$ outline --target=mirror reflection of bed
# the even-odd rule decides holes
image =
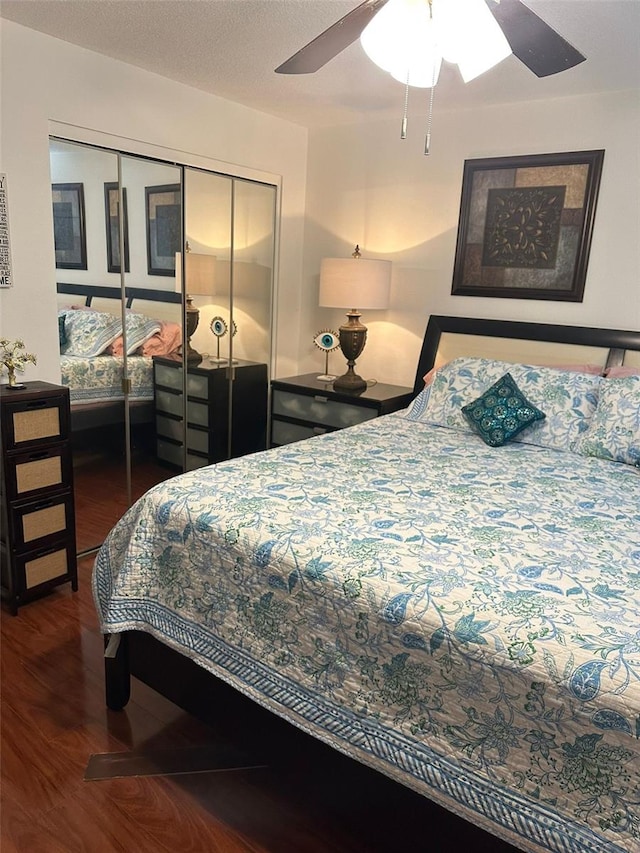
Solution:
[[[245,398],[249,397],[248,373],[260,372],[261,390],[250,401],[266,431],[269,365],[271,356],[271,309],[276,211],[276,186],[89,144],[52,137],[50,141],[51,184],[75,188],[82,202],[80,212],[53,193],[59,331],[73,340],[61,344],[61,382],[71,389],[77,552],[94,551],[126,509],[150,486],[182,470],[183,419],[193,420],[198,427],[187,432],[187,439],[198,444],[184,462],[187,467],[199,467],[213,460],[205,432],[214,433],[198,402],[168,409],[168,417],[154,416],[153,356],[164,356],[181,363],[183,308],[188,283],[193,284],[193,306],[199,311],[199,323],[190,343],[202,357],[217,353],[210,324],[216,315],[238,334],[223,338],[219,356],[253,366],[243,372]],[[216,401],[229,406],[227,452],[233,456],[247,419],[240,410],[238,386],[229,381],[226,392],[218,380]],[[176,263],[185,247],[195,255],[214,257],[217,275],[200,291]],[[175,404],[183,389],[175,385],[181,372],[172,369],[168,395]],[[121,386],[125,371],[132,388],[125,394]],[[213,377],[212,359],[205,364]],[[259,449],[257,440],[249,449]]]
[[[156,460],[153,397],[153,356],[179,353],[182,343],[180,294],[171,291],[134,288],[126,289],[125,324],[123,333],[120,290],[116,288],[58,283],[58,317],[61,357],[61,382],[70,388],[77,546],[79,552],[94,549],[128,506],[152,486],[175,473]],[[130,384],[127,408],[123,386],[125,371]],[[128,466],[128,448],[131,462]]]

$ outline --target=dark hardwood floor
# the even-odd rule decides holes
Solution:
[[[79,591],[75,593],[66,585],[22,607],[14,618],[3,608],[1,622],[1,711],[2,737],[0,849],[5,853],[79,853],[205,851],[209,853],[380,853],[457,851],[466,847],[477,853],[508,853],[512,847],[462,821],[413,792],[327,748],[222,685],[219,699],[206,722],[198,721],[134,679],[131,700],[124,712],[109,712],[104,705],[103,646],[90,590],[92,556],[79,562]],[[257,746],[268,766],[258,769],[117,778],[86,782],[84,776],[91,755],[135,750],[153,754],[167,750],[204,751],[231,746],[253,749]],[[78,517],[79,536],[91,538],[91,512]]]

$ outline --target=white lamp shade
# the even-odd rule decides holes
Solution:
[[[391,262],[386,260],[355,258],[324,258],[321,263],[319,301],[320,307],[332,307],[362,309],[386,309],[389,304],[391,273]]]
[[[216,256],[190,252],[185,254],[185,263],[186,291],[190,296],[197,295],[214,295],[216,279]],[[182,291],[182,276],[181,253],[176,253],[176,291]]]

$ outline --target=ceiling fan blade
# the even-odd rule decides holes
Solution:
[[[275,73],[290,74],[302,74],[315,72],[359,38],[365,27],[379,10],[386,4],[389,0],[366,0],[318,36],[275,69]]]
[[[488,6],[502,29],[514,55],[535,74],[539,77],[543,77],[555,74],[576,66],[587,59],[583,55],[520,0],[486,0]]]

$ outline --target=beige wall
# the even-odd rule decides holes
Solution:
[[[38,354],[38,365],[24,373],[24,378],[59,382],[59,362],[55,288],[56,276],[53,241],[48,142],[50,133],[179,162],[276,182],[281,186],[281,222],[276,319],[278,328],[286,323],[287,333],[279,337],[276,371],[282,375],[296,372],[298,352],[297,322],[292,335],[288,318],[298,316],[305,194],[307,133],[304,128],[235,104],[0,19],[1,92],[0,171],[7,175],[14,288],[0,291],[0,332],[7,337],[23,337],[28,350]]]
[[[366,255],[393,260],[392,302],[389,311],[364,314],[370,340],[358,367],[364,377],[410,385],[428,314],[435,313],[640,329],[640,206],[640,99],[637,92],[453,112],[436,105],[431,156],[422,155],[425,116],[410,115],[408,140],[399,140],[399,121],[372,121],[309,132],[299,127],[1,20],[2,110],[0,169],[8,178],[14,289],[0,292],[0,332],[9,337],[21,336],[39,356],[38,368],[30,368],[25,377],[59,380],[57,335],[55,328],[55,274],[49,180],[48,136],[51,132],[140,153],[277,181],[282,187],[282,225],[280,234],[277,305],[277,376],[324,369],[324,356],[312,345],[315,331],[342,323],[342,311],[317,308],[318,272],[322,256],[347,256],[357,241]],[[606,153],[583,303],[450,296],[464,159],[578,150],[604,148]],[[330,369],[340,372],[344,360],[339,352],[330,356]]]
[[[362,377],[410,385],[428,316],[433,313],[640,330],[640,95],[637,91],[448,113],[436,103],[430,157],[423,156],[425,117],[410,116],[407,140],[399,140],[400,108],[397,121],[365,122],[349,127],[315,130],[310,135],[306,214],[303,315],[309,318],[301,340],[300,371],[323,369],[324,357],[312,344],[314,332],[344,322],[341,310],[317,308],[319,264],[322,256],[348,256],[358,242],[365,256],[387,258],[393,261],[392,299],[389,311],[362,313],[370,334],[367,348],[358,363]],[[464,159],[557,152],[605,148],[604,165],[583,303],[450,296]],[[344,361],[339,351],[330,355],[330,371],[341,372]]]

